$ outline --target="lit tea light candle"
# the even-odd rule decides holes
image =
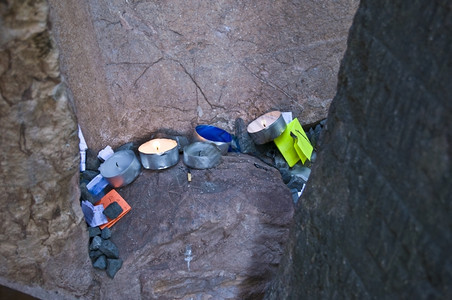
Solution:
[[[222,155],[227,154],[232,140],[232,136],[226,131],[220,128],[214,126],[208,125],[198,125],[195,129],[194,138],[196,141],[203,142],[207,142],[215,144],[220,150]]]
[[[125,150],[121,151],[118,151],[108,158],[105,162],[100,165],[99,170],[101,174],[109,183],[111,185],[116,188],[121,187],[127,185],[133,181],[139,174],[141,170],[141,165],[133,151],[129,150]]]
[[[273,140],[279,136],[283,133],[286,127],[286,123],[280,111],[272,111],[261,116],[250,123],[247,128],[248,133],[256,144],[264,144]]]
[[[156,153],[160,153],[160,145],[159,141],[154,141],[153,144],[153,149],[152,147],[151,152],[154,151],[154,155]]]
[[[141,145],[138,149],[143,167],[147,169],[159,170],[168,168],[176,164],[179,160],[179,154],[178,145],[177,141],[171,139],[162,138],[158,139],[151,140]]]
[[[200,142],[196,142],[189,145],[184,148],[183,158],[186,165],[192,168],[199,169],[205,169],[212,168],[220,162],[221,156],[221,151],[214,145],[210,143]]]

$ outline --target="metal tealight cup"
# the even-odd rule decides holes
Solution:
[[[196,142],[184,147],[183,159],[185,164],[189,167],[196,169],[206,169],[211,168],[217,165],[220,161],[221,157],[221,153],[219,149],[214,145],[210,143],[200,142]]]
[[[247,128],[247,131],[253,140],[257,144],[264,144],[273,140],[278,137],[283,133],[287,126],[285,121],[280,111],[272,111],[261,116],[250,123]]]
[[[195,140],[201,142],[207,142],[215,144],[219,148],[222,155],[226,155],[230,147],[230,144],[232,140],[232,136],[226,131],[220,128],[214,126],[208,125],[199,125],[195,127],[194,138]]]
[[[166,151],[159,153],[147,153],[143,151],[143,147],[148,143],[151,143],[153,140],[147,142],[141,145],[138,149],[140,155],[141,163],[145,169],[160,170],[168,168],[178,163],[179,159],[179,151],[177,141],[170,139],[166,139],[176,142],[174,147]]]
[[[140,173],[141,169],[141,165],[137,158],[135,154],[132,150],[125,150],[121,151],[118,151],[108,158],[105,162],[100,165],[99,170],[104,178],[115,188],[122,187],[131,183]]]

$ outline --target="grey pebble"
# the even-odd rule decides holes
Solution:
[[[107,271],[106,269],[107,274],[110,278],[114,278],[115,275],[119,270],[122,266],[123,262],[122,259],[107,259]]]

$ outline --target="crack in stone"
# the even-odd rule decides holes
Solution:
[[[11,101],[12,100],[6,99],[8,98],[4,96],[3,93],[1,86],[0,87],[0,98],[4,100],[5,104],[6,102],[8,106],[11,107],[15,104]]]
[[[210,107],[211,109],[214,108],[219,108],[226,109],[224,106],[213,104],[209,101],[206,95],[203,90],[200,86],[199,84],[192,74],[190,74],[183,64],[179,61],[177,60],[173,60],[176,62],[180,65],[184,72],[191,80],[195,85],[197,89],[200,92],[204,99]],[[199,104],[198,105],[199,107]]]
[[[138,82],[150,68],[164,59],[165,58],[161,57],[159,59],[149,64],[139,76],[134,82],[132,86],[135,87],[137,87],[137,84]]]
[[[177,63],[181,66],[183,70],[188,76],[195,85],[202,95],[204,99],[209,105],[212,109],[213,105],[210,102],[202,89],[199,85],[198,83],[192,74],[190,74],[183,64],[181,62],[177,61]]]
[[[161,108],[165,108],[169,110],[175,110],[180,111],[184,113],[192,112],[192,110],[188,109],[184,109],[179,107],[165,106],[161,106]]]

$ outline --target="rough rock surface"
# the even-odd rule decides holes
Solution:
[[[124,262],[122,268],[116,275],[114,281],[104,279],[99,286],[102,295],[107,298],[115,297],[132,299],[210,299],[261,297],[270,280],[274,275],[281,257],[293,214],[292,198],[288,189],[282,182],[278,170],[271,168],[266,170],[255,167],[260,161],[250,156],[228,154],[217,167],[207,170],[191,170],[192,182],[187,181],[187,170],[182,162],[172,168],[162,171],[144,170],[133,184],[117,190],[133,208],[118,224],[112,227],[112,239],[119,247],[119,256]],[[185,253],[187,245],[191,247],[193,258],[188,269]],[[104,273],[97,275],[104,278]]]
[[[122,266],[117,274],[113,268],[109,274],[92,266],[88,252],[89,232],[79,232],[67,241],[63,252],[55,256],[50,256],[39,282],[9,285],[15,288],[46,299],[79,298],[90,299],[222,299],[261,298],[277,270],[292,220],[294,208],[290,191],[282,181],[278,171],[272,167],[258,168],[263,164],[259,159],[243,154],[227,154],[216,168],[205,170],[191,170],[192,181],[188,183],[187,168],[181,161],[174,167],[161,171],[144,170],[132,184],[117,190],[133,209],[112,227],[110,240],[117,245]],[[93,259],[103,254],[91,251]],[[185,255],[188,245],[192,254]],[[186,259],[190,257],[190,269]],[[35,245],[35,249],[43,249]]]
[[[452,220],[451,216],[452,174],[452,88],[451,84],[452,66],[452,7],[450,1],[387,1],[363,0],[360,5],[353,25],[339,76],[338,93],[332,103],[321,151],[295,216],[296,225],[291,233],[289,251],[282,262],[279,277],[267,299],[452,299]]]
[[[48,1],[39,0],[35,1],[0,1],[0,195],[0,284],[21,283],[46,285],[43,278],[49,257],[59,255],[63,250],[66,242],[81,223],[82,217],[78,199],[78,147],[77,126],[73,109],[66,94],[66,87],[61,81],[58,64],[58,52],[48,28]]]
[[[207,123],[232,131],[235,119],[239,116],[248,122],[271,109],[291,111],[305,124],[324,119],[335,92],[339,62],[345,49],[346,38],[358,0],[296,0],[246,2],[233,0],[217,1],[149,1],[123,0],[107,1],[51,0],[54,26],[62,52],[62,66],[74,96],[78,111],[77,115],[89,147],[98,150],[108,144],[114,147],[165,127],[184,133],[191,132],[196,124]]]

